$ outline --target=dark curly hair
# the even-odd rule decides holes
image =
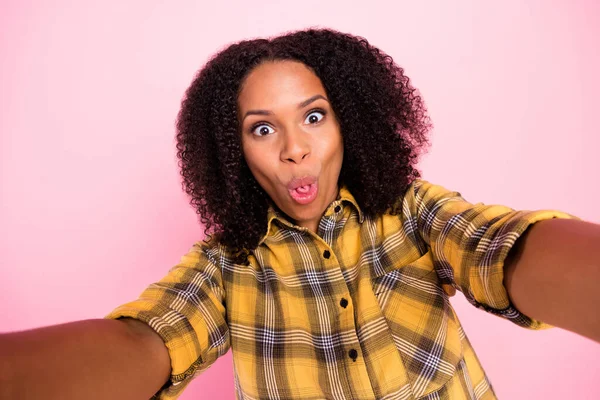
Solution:
[[[415,167],[418,157],[428,144],[427,135],[431,125],[424,103],[402,68],[395,64],[390,56],[368,43],[366,39],[328,29],[307,29],[268,39],[245,40],[230,46],[216,54],[198,73],[186,92],[177,121],[177,152],[184,188],[205,227],[205,234],[216,234],[218,241],[236,253],[246,253],[255,248],[266,231],[266,216],[271,200],[254,178],[244,158],[241,145],[241,130],[238,119],[238,95],[245,78],[253,68],[266,61],[293,60],[306,64],[320,79],[339,122],[344,144],[344,158],[338,182],[347,186],[366,215],[370,216],[387,211],[420,174]]]

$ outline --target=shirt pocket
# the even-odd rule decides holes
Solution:
[[[389,330],[406,370],[414,395],[419,398],[440,389],[453,377],[462,357],[461,337],[457,317],[449,302],[448,295],[444,290],[433,267],[431,253],[429,252],[420,258],[405,265],[398,265],[384,270],[372,277],[372,289],[389,327]]]

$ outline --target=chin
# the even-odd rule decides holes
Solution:
[[[299,221],[303,221],[316,220],[314,219],[320,220],[321,217],[324,211],[324,210],[321,212],[317,211],[315,207],[307,207],[306,209],[299,211],[295,210],[294,215],[294,220]]]

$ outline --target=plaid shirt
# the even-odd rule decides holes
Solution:
[[[398,213],[388,213],[372,218],[364,215],[346,187],[340,189],[338,198],[327,208],[318,226],[318,235],[293,224],[281,213],[271,208],[268,215],[267,233],[250,256],[248,265],[235,264],[226,249],[217,243],[198,242],[162,280],[149,286],[137,300],[118,307],[107,318],[131,317],[144,321],[164,339],[170,355],[172,368],[171,378],[154,398],[174,400],[195,376],[232,348],[237,398],[245,399],[496,399],[494,391],[448,299],[454,289],[461,290],[472,305],[528,328],[539,329],[549,327],[524,315],[512,306],[502,281],[504,259],[519,236],[534,222],[552,218],[577,218],[557,211],[516,211],[503,206],[468,203],[457,193],[417,179],[393,208]]]

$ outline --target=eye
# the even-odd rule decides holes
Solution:
[[[265,124],[255,124],[251,129],[252,133],[255,135],[260,136],[264,136],[274,132],[274,130],[269,126]]]
[[[311,124],[315,124],[319,122],[324,118],[325,114],[325,112],[321,110],[315,110],[310,112],[307,116],[305,120],[305,123]]]

